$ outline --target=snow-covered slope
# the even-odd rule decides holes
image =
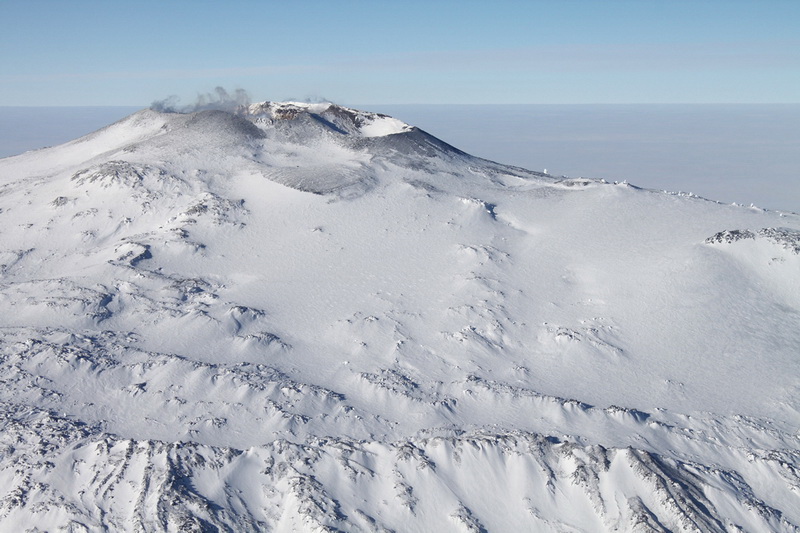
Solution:
[[[65,145],[0,160],[0,420],[0,524],[4,530],[137,531],[797,531],[800,525],[800,217],[599,181],[561,179],[472,157],[397,119],[329,104],[261,103],[231,113],[214,110],[182,115],[146,110]]]

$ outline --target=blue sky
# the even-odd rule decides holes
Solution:
[[[232,1],[85,1],[0,0],[0,106],[37,105],[143,105],[175,94],[186,104],[217,86],[246,89],[254,100],[323,98],[346,104],[444,103],[479,104],[542,103],[800,103],[800,1],[794,0],[480,1]]]

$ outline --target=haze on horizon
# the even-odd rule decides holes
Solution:
[[[304,2],[302,10],[287,2],[232,1],[221,8],[216,2],[88,1],[69,3],[46,0],[0,3],[0,106],[32,106],[145,105],[174,94],[186,102],[216,86],[248,88],[254,101],[323,98],[343,104],[423,104],[726,103],[798,103],[800,86],[800,3],[789,0],[742,1],[730,0],[643,2],[633,0],[498,2],[461,1],[421,2]]]

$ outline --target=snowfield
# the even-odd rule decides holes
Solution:
[[[479,159],[394,118],[329,104],[263,103],[230,112],[163,113],[147,109],[73,142],[0,160],[0,529],[11,531],[799,531],[800,518],[800,216],[596,180],[560,178]]]

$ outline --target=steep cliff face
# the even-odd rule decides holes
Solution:
[[[347,531],[762,531],[796,531],[800,523],[800,448],[798,444],[800,352],[800,217],[587,179],[565,180],[476,158],[391,117],[325,104],[263,103],[230,112],[166,113],[147,110],[65,145],[0,160],[0,524],[7,529],[158,531],[338,530]]]

